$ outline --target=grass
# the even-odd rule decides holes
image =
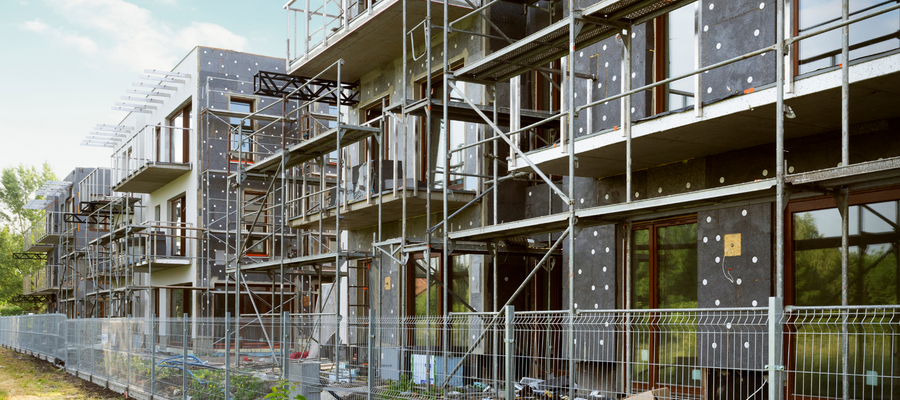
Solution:
[[[84,381],[58,369],[48,362],[4,348],[0,348],[0,400],[31,400],[46,399],[99,400],[124,398],[123,396],[91,383]]]

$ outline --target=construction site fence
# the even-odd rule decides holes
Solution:
[[[205,399],[262,399],[280,385],[309,399],[513,399],[625,399],[654,388],[656,399],[732,399],[809,398],[884,399],[900,398],[900,306],[782,307],[773,299],[769,307],[720,309],[607,310],[522,312],[509,309],[502,313],[458,313],[437,317],[343,317],[332,314],[288,314],[233,318],[118,318],[68,319],[63,315],[32,315],[0,318],[0,345],[58,363],[70,373],[136,398]],[[773,380],[784,390],[769,390]]]

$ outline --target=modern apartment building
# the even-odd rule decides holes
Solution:
[[[503,376],[518,383],[519,397],[545,390],[578,398],[618,398],[656,388],[676,398],[892,398],[900,395],[897,353],[900,227],[900,6],[895,2],[794,0],[742,1],[614,0],[578,2],[372,0],[355,2],[294,0],[287,3],[290,54],[286,61],[199,46],[171,71],[150,71],[156,79],[144,89],[110,140],[90,138],[88,144],[108,144],[114,149],[110,178],[122,211],[110,212],[110,229],[85,243],[96,261],[121,251],[126,275],[120,283],[93,288],[111,315],[223,317],[227,312],[265,319],[286,312],[317,319],[312,333],[285,336],[285,346],[316,339],[306,356],[331,374],[302,382],[313,392],[353,390],[355,374],[368,374],[360,390],[409,398],[386,389],[406,375],[424,386],[480,388],[491,399]],[[247,323],[236,319],[233,340],[239,344]],[[503,320],[516,340],[501,341]],[[293,379],[285,357],[281,373]]]

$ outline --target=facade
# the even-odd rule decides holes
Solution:
[[[113,146],[110,191],[122,207],[109,206],[109,230],[85,242],[93,260],[110,260],[110,271],[126,271],[120,282],[84,291],[107,309],[86,316],[235,317],[222,332],[197,330],[197,335],[234,341],[239,356],[243,345],[268,345],[282,376],[303,383],[306,396],[328,391],[392,393],[390,382],[434,383],[443,394],[468,388],[503,387],[523,398],[544,390],[574,398],[617,398],[656,388],[678,398],[900,398],[898,336],[900,187],[898,6],[892,2],[864,4],[800,0],[746,1],[446,2],[383,0],[371,3],[288,2],[290,54],[287,61],[197,46],[173,71],[157,72],[144,106],[133,106],[108,143],[95,136],[86,143]],[[262,321],[280,316],[287,321],[281,331]],[[77,299],[58,308],[78,317]],[[501,341],[500,320],[517,340]],[[309,364],[322,375],[296,377]],[[288,362],[287,348],[304,355]]]

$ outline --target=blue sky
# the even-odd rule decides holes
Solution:
[[[283,0],[229,1],[169,0],[0,0],[0,76],[5,77],[0,92],[0,109],[4,110],[4,123],[0,125],[0,136],[4,139],[0,151],[0,167],[21,164],[38,165],[48,161],[60,178],[77,166],[108,166],[111,149],[80,146],[81,139],[97,124],[117,124],[126,114],[111,108],[145,69],[170,69],[196,45],[211,46],[284,58],[287,18]]]

